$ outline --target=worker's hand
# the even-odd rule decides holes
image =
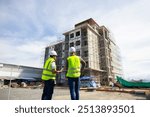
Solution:
[[[63,71],[57,70],[57,73],[61,73]]]
[[[63,67],[61,70],[57,70],[57,73],[59,73],[63,72]]]
[[[60,72],[63,72],[64,68],[61,68]]]

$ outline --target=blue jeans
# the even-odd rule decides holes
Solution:
[[[49,80],[44,81],[44,87],[42,96],[42,100],[51,100],[52,98],[54,88],[55,84],[54,85],[54,80],[51,79]]]
[[[80,79],[78,78],[72,78],[68,77],[68,82],[70,91],[71,99],[72,100],[79,100],[79,95],[80,83]]]

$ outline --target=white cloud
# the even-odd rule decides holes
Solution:
[[[8,41],[7,39],[6,41],[1,39],[0,40],[0,46],[2,49],[1,48],[0,53],[1,57],[0,62],[9,63],[25,65],[30,66],[38,67],[42,67],[43,62],[44,58],[44,55],[45,47],[49,45],[51,42],[56,40],[57,38],[58,37],[53,37],[47,36],[40,39],[41,40],[31,39],[26,39],[22,41],[18,42],[17,42],[18,40],[17,39],[11,40]]]
[[[126,1],[110,0],[105,1],[103,0],[97,0],[93,1],[89,0],[62,0],[58,1],[54,0],[24,0],[20,1],[16,0],[11,1],[0,1],[0,56],[1,54],[0,62],[6,62],[20,64],[35,66],[39,66],[40,60],[39,58],[42,54],[43,49],[50,41],[57,40],[57,37],[62,36],[62,32],[63,33],[73,28],[75,24],[81,21],[91,17],[100,25],[104,25],[111,29],[112,33],[113,33],[117,43],[121,49],[121,53],[123,57],[123,61],[125,73],[137,72],[148,68],[148,64],[150,67],[150,57],[147,53],[150,49],[150,32],[149,34],[150,26],[150,13],[149,15],[150,7],[149,9],[150,1],[148,0],[124,0]]]

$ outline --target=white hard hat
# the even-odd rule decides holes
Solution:
[[[72,52],[76,52],[76,51],[75,47],[71,47],[69,51],[71,53]]]
[[[54,56],[58,56],[57,55],[56,51],[52,50],[54,51],[50,51],[50,55]]]

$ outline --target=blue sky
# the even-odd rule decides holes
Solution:
[[[149,73],[150,65],[150,53],[149,55],[150,47],[150,10],[150,0],[0,0],[0,63],[7,63],[18,64],[37,67],[42,67],[43,61],[44,52],[44,48],[52,42],[65,37],[61,34],[72,29],[76,23],[80,22],[89,18],[93,18],[99,25],[104,25],[109,28],[113,35],[121,51],[123,65],[124,69],[124,73],[128,75],[138,73]]]

